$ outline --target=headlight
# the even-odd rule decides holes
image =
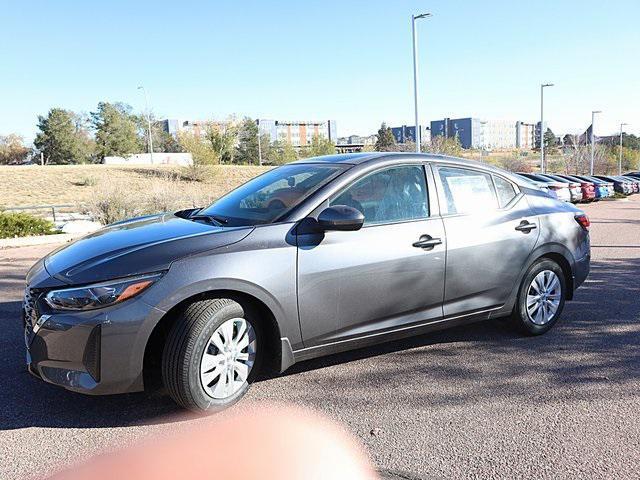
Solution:
[[[154,273],[90,285],[82,287],[54,290],[51,291],[46,295],[45,300],[52,308],[63,310],[89,310],[106,307],[123,301],[133,297],[140,293],[158,280],[163,275],[160,273]]]

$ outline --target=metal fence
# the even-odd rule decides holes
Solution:
[[[13,211],[17,212],[26,211],[35,215],[38,216],[51,218],[54,222],[62,220],[68,221],[73,220],[86,219],[88,215],[81,215],[77,212],[83,210],[84,206],[80,204],[59,204],[55,205],[35,205],[3,208],[2,211],[10,212]]]

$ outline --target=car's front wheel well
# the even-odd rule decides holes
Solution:
[[[567,292],[566,299],[571,301],[573,298],[574,287],[573,278],[573,274],[571,266],[569,262],[563,255],[559,253],[552,252],[544,255],[539,258],[547,258],[553,261],[559,265],[562,270],[567,288]]]
[[[161,367],[163,350],[167,336],[173,324],[184,309],[193,302],[205,299],[222,298],[228,298],[234,300],[244,307],[252,309],[264,323],[267,341],[263,348],[265,348],[264,361],[261,374],[269,375],[280,370],[281,356],[281,344],[279,327],[271,310],[261,300],[242,292],[227,290],[216,290],[203,292],[183,300],[168,311],[155,326],[147,342],[145,349],[143,368],[143,378],[145,390],[155,390],[162,387]]]

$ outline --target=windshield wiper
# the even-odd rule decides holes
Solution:
[[[196,214],[189,216],[189,219],[196,220],[204,220],[208,221],[214,225],[219,226],[223,226],[229,222],[226,218],[214,215],[208,214]]]

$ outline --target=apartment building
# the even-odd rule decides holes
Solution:
[[[504,120],[487,120],[470,117],[454,119],[447,118],[431,122],[431,135],[434,137],[439,135],[448,138],[457,138],[464,149],[479,149],[494,150],[519,148],[528,149],[533,148],[535,137],[535,126],[520,121]]]
[[[261,135],[268,135],[272,143],[276,142],[289,143],[295,147],[302,147],[309,146],[315,136],[328,139],[335,144],[338,142],[336,123],[335,120],[307,121],[301,120],[285,120],[259,119],[258,124],[259,130]]]

